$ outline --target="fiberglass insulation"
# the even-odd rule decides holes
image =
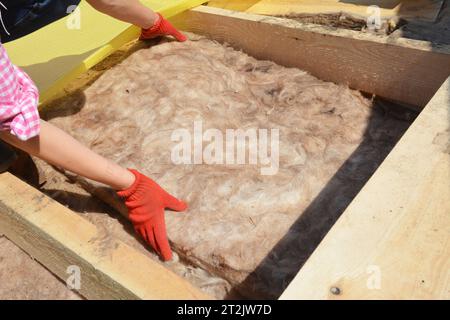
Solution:
[[[109,70],[84,92],[85,98],[83,107],[73,115],[53,118],[51,122],[64,129],[94,150],[126,167],[137,168],[154,179],[170,192],[190,203],[188,213],[167,212],[168,233],[174,249],[184,258],[228,280],[239,292],[251,297],[275,297],[279,295],[338,217],[381,162],[410,123],[386,115],[372,106],[372,102],[354,90],[318,79],[299,69],[284,67],[268,61],[259,61],[229,47],[201,37],[191,35],[192,40],[184,43],[165,42],[147,49],[137,51],[120,64]],[[272,129],[279,129],[279,168],[275,175],[262,175],[260,170],[268,165],[256,164],[173,164],[170,154],[177,143],[171,140],[174,130],[185,129],[193,135],[195,121],[202,121],[202,133],[213,127],[225,135],[226,129],[267,129],[269,149]],[[204,141],[203,148],[210,144]]]

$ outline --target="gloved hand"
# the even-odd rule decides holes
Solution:
[[[147,29],[142,29],[140,39],[143,40],[152,39],[161,36],[171,35],[179,41],[183,42],[187,40],[187,37],[174,28],[174,26],[159,13],[157,13],[159,18],[151,28]]]
[[[116,193],[121,197],[125,199],[125,203],[129,212],[129,218],[133,224],[136,232],[161,256],[164,261],[172,260],[172,254],[167,237],[165,221],[164,209],[167,208],[177,211],[183,211],[187,209],[186,203],[175,198],[165,191],[155,182],[149,178],[135,170],[129,170],[135,175],[136,179],[132,186],[127,189]]]

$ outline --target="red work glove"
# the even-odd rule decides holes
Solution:
[[[187,207],[186,203],[177,199],[162,189],[159,185],[149,178],[135,170],[129,170],[135,175],[136,179],[132,186],[127,189],[116,193],[121,197],[125,199],[125,203],[129,212],[129,218],[133,224],[136,232],[161,256],[164,261],[171,260],[172,254],[167,237],[165,221],[164,209],[167,208],[177,211],[184,211]]]
[[[161,15],[162,14],[157,13],[158,17],[157,21],[155,23],[151,28],[147,29],[142,29],[140,39],[143,40],[152,39],[157,37],[169,35],[174,37],[177,41],[183,42],[187,40],[187,37],[174,28],[172,24]]]

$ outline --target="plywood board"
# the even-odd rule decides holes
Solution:
[[[449,78],[416,120],[395,148],[327,235],[282,296],[281,299],[450,299],[450,82]]]
[[[41,93],[40,102],[42,103],[62,92],[64,86],[78,75],[86,71],[93,66],[126,43],[138,37],[139,33],[138,28],[107,16],[93,9],[86,1],[82,1],[78,10],[68,17],[59,20],[31,34],[5,45],[12,61],[26,71],[36,83]],[[168,1],[144,0],[143,3],[169,17],[188,9],[201,4],[202,0],[172,0]]]
[[[318,14],[344,12],[363,17],[368,17],[375,12],[368,8],[373,5],[379,6],[380,12],[382,18],[400,17],[407,19],[418,19],[428,21],[436,21],[444,0],[389,0],[376,1],[354,0],[262,0],[258,1],[218,0],[212,0],[208,5],[227,9],[243,11],[250,13],[269,15],[304,14]]]

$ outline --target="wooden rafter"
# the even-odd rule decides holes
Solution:
[[[207,295],[164,267],[120,241],[115,239],[108,239],[107,243],[101,241],[102,237],[95,225],[68,209],[12,175],[8,173],[0,174],[0,234],[3,234],[64,281],[70,277],[67,271],[69,266],[78,266],[81,271],[81,287],[79,291],[84,297],[91,299],[208,299]]]
[[[342,215],[284,293],[281,299],[450,299],[450,96],[450,77],[444,84],[387,158]]]
[[[422,108],[426,105],[450,73],[450,46],[433,47],[428,42],[406,39],[390,40],[354,31],[341,29],[334,30],[320,25],[304,24],[291,20],[244,13],[209,7],[201,6],[177,16],[171,19],[182,29],[202,34],[222,42],[226,42],[256,58],[270,60],[287,67],[296,67],[309,72],[320,79],[348,85],[352,88]]]

